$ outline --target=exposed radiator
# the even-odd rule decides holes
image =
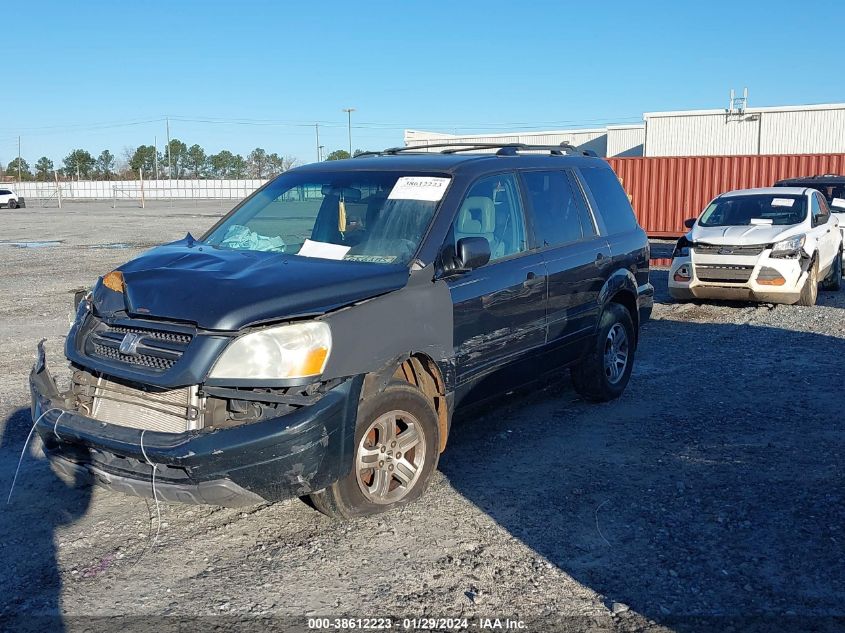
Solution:
[[[202,415],[203,404],[197,394],[197,386],[168,390],[164,390],[151,387],[146,390],[138,389],[100,377],[95,379],[91,417],[104,422],[121,426],[155,431],[175,433],[201,428],[203,424]]]

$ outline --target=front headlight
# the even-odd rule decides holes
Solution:
[[[687,238],[686,236],[682,236],[677,242],[673,250],[672,254],[672,258],[683,257],[688,257],[690,254],[690,248],[692,244]]]
[[[226,348],[211,370],[209,377],[216,379],[255,379],[259,380],[304,378],[318,376],[323,372],[331,350],[331,331],[326,323],[315,321],[268,328],[240,336]]]
[[[806,235],[802,234],[781,241],[774,244],[772,248],[771,257],[777,258],[786,257],[792,257],[797,255],[803,247],[806,239]]]

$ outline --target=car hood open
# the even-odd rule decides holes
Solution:
[[[185,239],[155,248],[118,268],[124,278],[124,295],[108,290],[102,283],[97,285],[93,299],[98,312],[106,315],[124,311],[131,316],[145,318],[150,317],[194,323],[205,329],[234,331],[252,324],[315,315],[402,288],[407,284],[409,273],[406,267],[301,257],[279,253],[223,249],[196,242],[189,234]]]
[[[705,227],[696,225],[688,235],[688,239],[692,242],[698,242],[717,245],[734,245],[738,246],[771,244],[786,238],[793,234],[800,232],[800,227],[793,225],[756,225]]]

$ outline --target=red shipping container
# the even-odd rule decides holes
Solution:
[[[771,186],[780,179],[825,174],[845,174],[845,154],[798,154],[794,155],[762,155],[612,158],[607,159],[631,199],[638,221],[650,237],[675,237],[687,232],[682,222],[687,218],[696,217],[714,197],[729,190]]]

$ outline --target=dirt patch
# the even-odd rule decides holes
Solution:
[[[817,307],[668,304],[665,272],[653,275],[659,294],[653,320],[644,326],[632,381],[621,400],[598,406],[581,401],[564,380],[457,417],[432,488],[416,505],[376,518],[344,523],[332,522],[297,500],[243,510],[162,505],[160,536],[153,546],[156,510],[144,500],[95,489],[71,489],[51,473],[36,446],[26,454],[12,502],[0,515],[1,615],[65,615],[72,630],[75,616],[203,616],[272,617],[304,627],[308,615],[512,617],[557,630],[687,630],[804,629],[845,617],[845,484],[845,442],[838,385],[845,348],[845,293],[822,293]],[[0,293],[15,300],[0,307],[0,484],[4,499],[30,426],[26,377],[38,339],[48,336],[52,361],[58,364],[72,302],[68,291],[85,286],[139,250],[71,249],[64,245],[44,250],[2,249],[0,261],[9,274],[0,279]],[[110,241],[171,240],[208,227],[190,216],[163,220],[150,209],[132,211],[136,231],[116,230]],[[103,242],[106,209],[93,209],[69,222],[55,214],[43,216],[47,239],[66,239],[68,245]],[[32,219],[27,208],[4,215],[12,239],[24,239]]]

